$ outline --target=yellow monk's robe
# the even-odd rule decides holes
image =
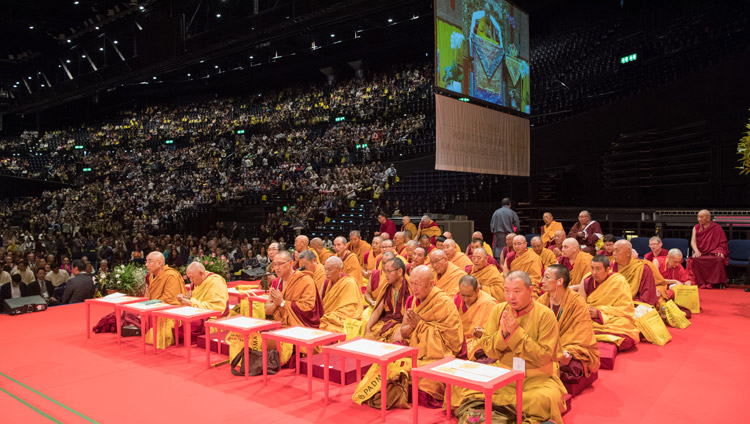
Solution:
[[[476,349],[475,345],[477,341],[473,336],[473,330],[477,327],[484,327],[491,312],[498,301],[485,291],[479,290],[477,301],[468,308],[459,292],[454,298],[454,303],[461,319],[463,332],[466,342],[466,351],[469,358],[473,359],[473,354]]]
[[[560,305],[556,308],[551,305],[549,293],[545,293],[539,298],[538,302],[552,309],[555,314],[558,323],[560,342],[562,349],[567,351],[572,357],[583,365],[583,377],[587,377],[593,372],[598,371],[600,364],[600,355],[587,303],[579,293],[566,288]],[[566,367],[562,367],[564,373]]]
[[[542,245],[546,248],[549,242],[554,239],[554,235],[556,231],[565,231],[561,223],[553,220],[549,225],[541,225],[541,235]]]
[[[374,252],[371,250],[367,252],[366,251],[363,261],[362,269],[371,273],[375,269],[378,262],[382,255],[382,253],[374,256]],[[363,276],[363,283],[366,285],[369,281],[369,276],[365,278]]]
[[[451,262],[455,265],[461,269],[465,269],[467,266],[471,266],[472,262],[470,258],[465,254],[459,251],[457,251],[453,258],[449,261]]]
[[[313,273],[312,277],[317,290],[320,294],[323,284],[326,280],[325,269],[322,264],[318,263]]]
[[[371,245],[363,240],[361,240],[356,248],[353,246],[351,242],[347,243],[347,249],[356,255],[358,259],[361,268],[363,266],[365,254],[372,249]]]
[[[409,346],[418,348],[417,361],[417,366],[422,366],[448,356],[455,356],[461,351],[464,338],[460,316],[453,303],[453,299],[437,287],[434,287],[421,303],[414,295],[407,303],[422,318],[408,338]],[[419,380],[419,389],[439,401],[444,400],[445,390],[445,384],[424,378]]]
[[[411,294],[408,283],[406,279],[401,279],[401,286],[397,289],[390,283],[386,280],[382,287],[381,291],[376,299],[376,305],[374,309],[377,309],[380,304],[384,302],[384,309],[378,321],[374,323],[364,337],[368,339],[387,342],[391,342],[395,331],[401,326],[406,309],[406,301]]]
[[[664,296],[665,301],[668,300],[666,293],[667,287],[666,282],[661,274],[651,261],[631,258],[630,262],[626,266],[621,267],[616,262],[612,267],[612,271],[620,273],[629,282],[632,298],[636,301],[640,301],[654,306],[658,306],[660,297]],[[657,295],[657,290],[661,295]]]
[[[329,250],[325,248],[318,254],[319,263],[323,264],[324,265],[328,258],[329,258],[335,254]]]
[[[148,290],[149,300],[153,300],[158,299],[165,303],[172,305],[181,305],[181,303],[177,298],[178,294],[186,295],[185,281],[179,272],[166,265],[156,277],[151,276]],[[157,348],[163,349],[173,344],[174,340],[173,330],[175,325],[175,321],[170,319],[159,318],[157,324],[158,328],[157,335]],[[149,329],[145,336],[146,343],[153,344],[152,329]]]
[[[284,281],[278,278],[271,285],[280,290],[285,303],[284,307],[277,307],[273,314],[273,319],[280,322],[283,327],[301,326],[318,328],[320,323],[320,318],[323,314],[321,301],[313,279],[313,271],[303,270],[305,271],[295,271],[289,281]]]
[[[477,343],[477,347],[482,349],[488,357],[499,360],[498,367],[512,369],[514,356],[525,360],[526,375],[523,382],[523,404],[524,422],[538,423],[548,420],[563,424],[561,414],[566,408],[564,396],[567,392],[556,372],[555,361],[562,353],[559,338],[559,332],[554,313],[548,308],[532,300],[529,306],[530,310],[519,315],[505,302],[499,304],[494,307],[485,325],[484,335]],[[516,405],[515,382],[493,392],[493,405]],[[453,386],[452,406],[458,407],[466,400],[485,400],[482,393],[471,390]],[[502,314],[506,310],[515,315],[519,326],[507,339],[503,338],[502,332],[499,324]]]
[[[409,224],[403,225],[401,227],[401,231],[410,231],[411,235],[411,240],[418,240],[417,236],[417,229],[416,225],[411,222],[407,223]]]
[[[363,302],[360,288],[354,279],[350,276],[342,275],[336,283],[331,284],[329,280],[325,279],[321,295],[324,314],[320,320],[320,329],[322,330],[340,333],[344,333],[344,323],[347,318],[358,319],[362,318]]]
[[[346,251],[341,259],[343,262],[343,267],[342,272],[354,278],[360,287],[363,286],[363,280],[362,269],[359,261],[356,255],[350,251]]]
[[[550,249],[543,248],[542,250],[542,254],[541,255],[537,254],[540,258],[545,269],[551,265],[559,263],[558,262],[557,258],[554,254]]]
[[[587,304],[599,311],[599,318],[593,320],[593,328],[598,341],[614,343],[619,347],[627,337],[635,344],[639,342],[640,331],[635,327],[633,300],[628,282],[620,273],[610,273],[606,280],[598,285],[592,277],[588,276],[584,280],[584,288],[587,294]]]
[[[580,284],[584,277],[591,272],[591,261],[594,257],[588,253],[579,250],[579,252],[572,264],[566,256],[560,256],[559,261],[560,264],[565,266],[569,269],[571,278],[569,283],[572,285]]]
[[[419,229],[417,232],[418,236],[416,239],[422,238],[420,236],[426,235],[430,237],[431,243],[435,243],[434,239],[442,234],[442,230],[440,230],[439,226],[431,219],[430,222],[426,224],[420,222]]]
[[[223,312],[226,310],[228,299],[228,289],[225,279],[219,275],[213,273],[209,273],[205,280],[199,285],[195,289],[192,294],[190,301],[192,307],[219,311]]]
[[[474,276],[480,284],[483,291],[486,292],[499,302],[505,302],[504,291],[504,278],[495,265],[487,264],[484,268],[480,269],[473,265],[470,271],[470,275]]]
[[[516,255],[512,262],[511,262],[509,271],[521,270],[527,273],[531,279],[534,290],[534,296],[536,299],[541,291],[540,284],[542,276],[542,262],[540,257],[531,250],[526,250],[521,256]]]
[[[436,286],[442,290],[452,299],[459,291],[459,281],[462,276],[466,275],[464,269],[458,267],[452,263],[448,262],[447,268],[444,274],[437,276],[437,281]]]

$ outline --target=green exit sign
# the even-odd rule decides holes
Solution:
[[[165,141],[165,144],[173,144],[174,142],[174,140],[170,139],[169,139]]]
[[[83,168],[82,171],[85,172],[91,172],[91,168]]]
[[[620,62],[621,64],[625,64],[637,60],[637,54],[635,53],[622,57],[621,56]]]
[[[84,146],[82,145],[75,145],[74,148],[78,150],[84,149]]]
[[[335,118],[335,122],[340,122],[345,121],[345,117],[344,116],[340,116]]]
[[[238,129],[237,134],[244,134],[245,132],[245,130],[239,130]]]
[[[470,99],[466,97],[462,97],[457,100],[464,102],[469,102],[470,100]]]

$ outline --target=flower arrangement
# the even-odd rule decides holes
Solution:
[[[750,175],[750,122],[745,126],[748,130],[738,143],[737,153],[741,156],[738,160],[741,165],[736,168],[740,170],[740,175]]]
[[[133,263],[119,265],[115,268],[106,280],[102,282],[102,285],[109,289],[128,294],[135,295],[141,295],[145,290],[145,282],[148,272],[145,266]]]
[[[199,262],[204,265],[205,269],[210,272],[223,276],[228,272],[229,268],[229,262],[225,255],[218,257],[213,253],[209,255],[198,256],[194,258],[193,262]]]

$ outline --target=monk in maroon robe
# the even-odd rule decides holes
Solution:
[[[660,237],[654,236],[649,239],[649,245],[651,252],[646,253],[643,259],[648,261],[653,262],[656,257],[666,257],[668,253],[667,250],[662,248],[662,241]]]
[[[579,213],[578,221],[571,229],[568,234],[568,238],[575,238],[581,246],[581,250],[594,256],[597,253],[596,244],[599,239],[603,237],[601,226],[597,221],[592,220],[589,212],[584,210]]]
[[[694,281],[700,288],[711,288],[715,285],[724,286],[727,280],[725,267],[728,263],[728,255],[727,238],[721,226],[711,221],[711,215],[709,211],[704,209],[698,213],[698,223],[693,229],[691,243],[693,253],[687,268],[692,270]]]

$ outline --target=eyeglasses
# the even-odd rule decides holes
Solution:
[[[383,271],[387,273],[389,273],[399,270],[397,269],[385,269],[384,267]]]
[[[292,261],[290,260],[283,262],[274,262],[273,265],[274,268],[278,268]]]

